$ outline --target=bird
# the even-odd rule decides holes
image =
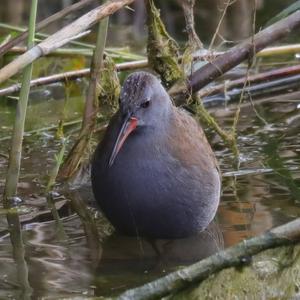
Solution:
[[[191,236],[205,230],[215,216],[219,203],[221,187],[221,178],[216,158],[199,123],[185,110],[174,105],[170,97],[158,78],[149,72],[140,71],[130,74],[124,82],[119,99],[119,108],[110,121],[102,140],[97,146],[92,158],[91,169],[91,178],[93,194],[101,210],[113,226],[121,233],[127,235],[158,239],[179,239]]]

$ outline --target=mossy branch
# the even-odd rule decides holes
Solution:
[[[178,80],[183,78],[183,73],[178,63],[179,55],[179,48],[176,42],[168,33],[163,23],[160,18],[160,14],[158,9],[156,8],[153,0],[145,0],[145,3],[147,11],[148,40],[147,45],[147,52],[148,56],[149,66],[159,74],[164,84],[168,87]]]

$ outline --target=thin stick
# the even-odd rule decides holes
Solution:
[[[63,18],[69,14],[74,12],[90,4],[96,0],[82,0],[80,1],[67,7],[62,10],[43,20],[36,25],[36,31],[38,31],[59,20]],[[0,57],[4,55],[8,50],[17,45],[26,39],[28,35],[28,30],[27,30],[0,47]]]
[[[214,45],[216,39],[219,34],[220,29],[226,15],[228,8],[236,1],[234,0],[226,0],[228,1],[224,3],[225,7],[224,8],[221,16],[217,25],[217,27],[211,40],[208,50],[211,51]]]
[[[112,14],[116,11],[120,9],[124,6],[131,4],[134,0],[112,0],[92,10],[68,25],[63,28],[46,39],[22,55],[17,58],[13,61],[0,70],[0,84],[10,78],[17,73],[22,69],[42,56],[46,55],[69,42],[80,34],[85,31],[92,26],[102,19]]]

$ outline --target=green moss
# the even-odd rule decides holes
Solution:
[[[117,73],[115,64],[113,60],[106,55],[101,73],[100,81],[97,87],[97,95],[99,100],[100,114],[100,119],[104,118],[106,119],[110,117],[114,113],[115,113],[118,108],[118,101],[120,93],[120,88],[121,90],[120,84]]]
[[[153,0],[146,0],[146,4],[148,16],[148,22],[147,20],[148,30],[148,43],[147,47],[148,57],[150,67],[154,70],[160,75],[162,80],[164,84],[168,87],[174,83],[179,79],[183,77],[183,73],[178,63],[178,59],[179,53],[178,46],[175,40],[171,38],[166,29],[160,18],[159,10],[155,6]]]

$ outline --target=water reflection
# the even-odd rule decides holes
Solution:
[[[186,266],[215,253],[223,248],[223,238],[219,226],[214,222],[207,230],[195,236],[183,239],[175,240],[150,240],[139,238],[122,236],[115,234],[108,238],[103,245],[103,253],[96,272],[96,295],[110,295],[132,287],[137,286],[161,276],[181,266]]]
[[[92,259],[91,251],[96,249],[91,249],[81,222],[77,216],[74,215],[63,219],[64,227],[69,239],[61,242],[58,238],[55,224],[53,221],[41,223],[32,223],[24,226],[23,232],[25,243],[26,260],[29,271],[28,279],[33,291],[32,297],[35,299],[43,297],[63,297],[81,295],[88,296],[110,294],[114,291],[117,293],[121,290],[132,287],[161,275],[181,266],[189,264],[214,253],[223,248],[223,240],[218,225],[214,224],[204,232],[194,237],[178,240],[154,240],[150,241],[122,236],[115,234],[104,240],[99,249],[98,262]],[[10,256],[11,247],[8,235],[0,240],[0,255],[1,277],[5,280],[0,280],[0,298],[14,297],[18,298],[23,289],[17,278],[13,262]]]

